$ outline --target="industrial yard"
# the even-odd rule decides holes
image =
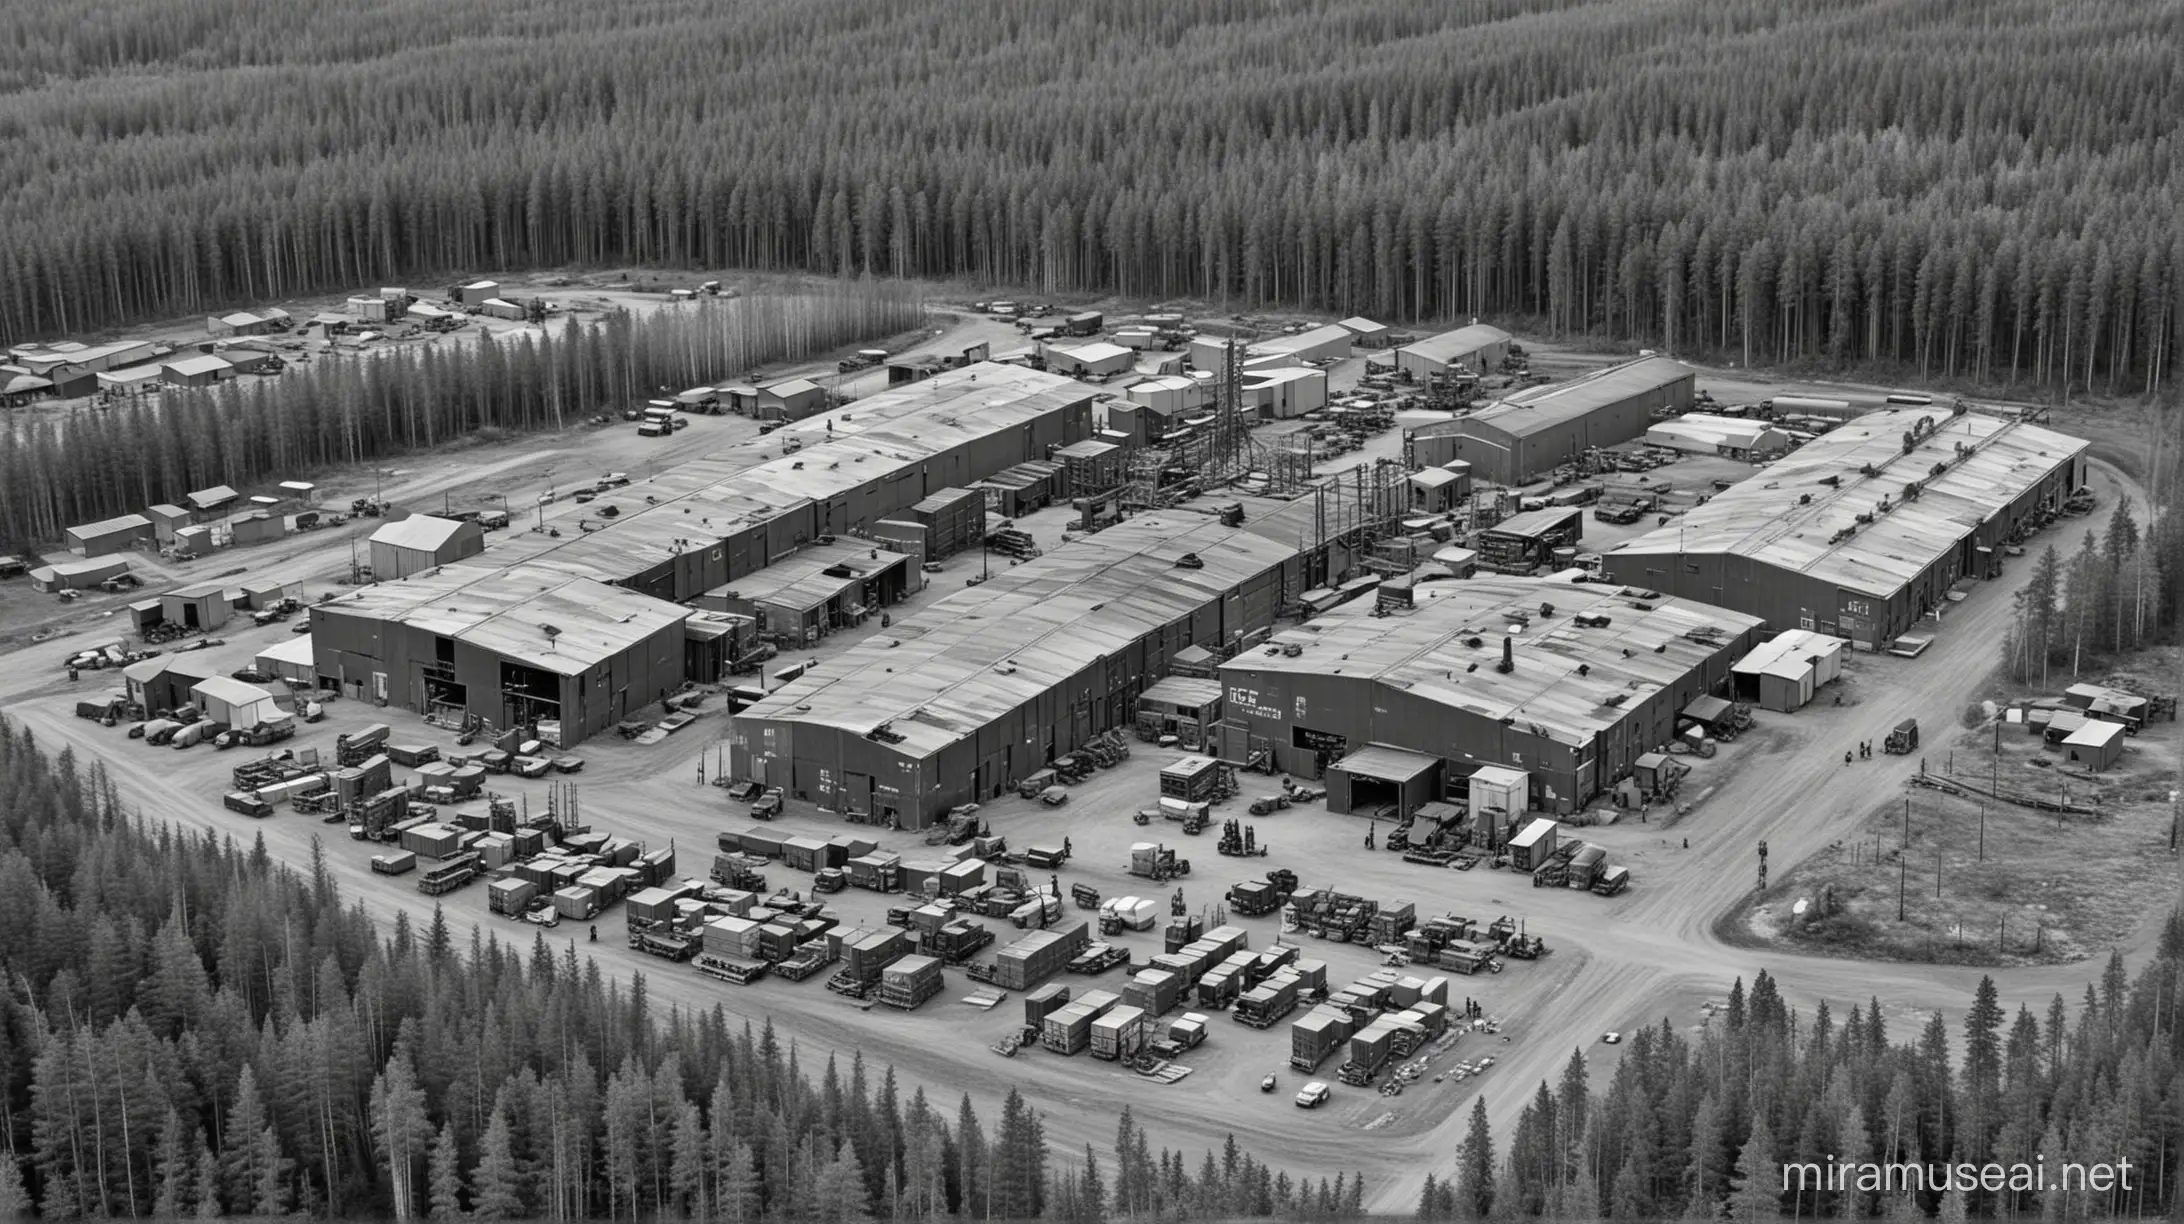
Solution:
[[[1909,794],[1922,815],[1906,874],[1965,891],[1947,920],[1975,932],[2022,908],[2042,815],[1994,816],[1985,858],[1963,859],[1967,798],[1919,782],[1963,767],[1985,731],[1960,732],[2043,530],[2135,487],[2029,413],[1880,391],[1792,396],[1651,355],[1611,362],[1541,361],[1493,327],[1404,339],[1370,320],[1251,327],[1234,345],[1176,315],[1021,310],[989,301],[936,311],[945,325],[910,349],[687,392],[649,419],[324,482],[296,503],[339,504],[354,488],[415,511],[178,560],[151,552],[164,520],[85,525],[82,557],[123,556],[142,589],[84,591],[3,674],[7,715],[103,767],[148,812],[265,845],[296,864],[321,840],[336,878],[376,916],[447,914],[503,940],[569,942],[671,1005],[774,1020],[801,1043],[862,1054],[924,1084],[1035,1097],[1056,1141],[1105,1143],[1117,1108],[1180,1140],[1216,1116],[1250,1148],[1299,1151],[1298,1169],[1387,1168],[1389,1151],[1440,1151],[1477,1094],[1500,1126],[1574,1048],[1649,1022],[1701,1026],[1744,946],[1814,953],[1769,964],[1793,997],[1859,992],[1896,971],[1827,956],[2031,966],[2028,976],[2148,934],[2139,913],[2060,906],[2047,933],[1960,955],[1931,907],[1904,937],[1871,937],[1901,867],[1887,816]],[[2087,873],[2130,871],[2164,822],[2174,703],[2139,712],[2127,752],[2094,735],[2114,852],[2085,855]],[[1894,977],[1896,1007],[1956,1006],[1960,969]],[[2039,743],[2012,724],[2011,768],[2043,783]],[[1909,722],[1912,750],[1836,758]],[[1309,1081],[1329,1086],[1325,1105],[1290,1107]],[[227,511],[220,500],[174,521],[177,532]],[[1824,896],[1824,921],[1787,911]]]

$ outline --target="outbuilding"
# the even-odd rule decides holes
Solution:
[[[1479,538],[1480,562],[1483,568],[1511,574],[1525,574],[1552,564],[1556,550],[1574,547],[1582,537],[1583,516],[1580,509],[1554,507],[1517,514],[1482,532]]]
[[[1324,370],[1301,367],[1285,367],[1245,372],[1243,376],[1239,407],[1246,412],[1254,412],[1260,421],[1293,419],[1325,407],[1327,403],[1327,376]]]
[[[1133,350],[1111,343],[1097,342],[1075,346],[1048,345],[1044,354],[1048,369],[1052,372],[1074,377],[1115,375],[1131,369],[1136,358]]]
[[[189,511],[171,504],[159,504],[148,507],[147,514],[153,525],[156,542],[162,546],[169,545],[175,542],[177,532],[191,524],[192,516]]]
[[[826,410],[827,394],[824,388],[807,379],[795,378],[772,383],[758,388],[755,404],[756,417],[761,420],[784,421],[800,420]]]
[[[1169,736],[1175,737],[1174,746],[1194,752],[1212,745],[1214,731],[1222,716],[1222,686],[1218,680],[1169,675],[1150,686],[1138,697],[1136,727],[1139,738],[1152,742],[1162,742]]]
[[[466,306],[481,306],[485,303],[498,297],[500,293],[500,284],[489,280],[481,280],[469,284],[457,287],[451,295],[457,303]]]
[[[701,595],[696,602],[700,610],[733,614],[754,619],[758,632],[785,645],[810,646],[837,629],[854,627],[905,597],[908,586],[908,556],[850,539],[830,544],[816,543],[757,572]]]
[[[1432,336],[1395,350],[1396,367],[1422,384],[1434,376],[1461,369],[1476,375],[1484,375],[1498,370],[1509,351],[1511,340],[1510,334],[1492,326],[1473,325]]]
[[[255,659],[255,666],[298,689],[308,690],[316,687],[312,639],[309,634],[299,636],[285,635],[283,640],[259,652]]]
[[[161,594],[163,620],[167,623],[201,631],[208,632],[226,623],[233,609],[220,582],[205,582]]]
[[[240,499],[238,491],[226,485],[220,485],[186,494],[186,499],[192,512],[200,519],[217,513]]]
[[[54,592],[94,588],[107,580],[129,572],[126,560],[115,556],[58,562],[30,569],[29,576],[33,589],[42,592]]]
[[[148,717],[193,702],[192,689],[198,684],[215,678],[220,674],[202,654],[170,654],[142,660],[125,668],[123,674],[129,699],[140,706]]]
[[[228,677],[216,676],[198,682],[190,691],[208,721],[240,728],[251,727],[280,718],[283,713],[272,695],[262,688]]]
[[[1466,486],[1468,482],[1458,474],[1436,467],[1413,473],[1408,478],[1411,491],[1411,508],[1422,513],[1441,513],[1456,508],[1467,494]]]
[[[166,365],[152,363],[97,372],[95,376],[96,389],[104,393],[121,396],[140,396],[156,391],[169,382]]]
[[[1328,363],[1348,357],[1356,335],[1347,327],[1337,324],[1329,324],[1293,334],[1280,336],[1250,344],[1245,352],[1248,359],[1276,359],[1274,364],[1285,366],[1312,363]],[[1252,366],[1247,359],[1246,370]]]
[[[475,520],[456,520],[424,515],[413,515],[400,521],[385,524],[371,535],[369,545],[373,577],[380,581],[400,579],[483,553],[483,530]]]
[[[165,362],[165,380],[171,385],[187,387],[205,387],[234,376],[234,367],[226,360],[210,353]]]
[[[95,523],[66,528],[65,535],[69,551],[81,557],[97,557],[141,547],[155,540],[156,535],[152,521],[143,515],[130,514]]]
[[[1545,865],[1556,851],[1559,823],[1551,819],[1539,818],[1522,827],[1508,842],[1511,869],[1530,873]]]
[[[2127,729],[2119,723],[2093,719],[2085,722],[2063,739],[2062,744],[2067,761],[2084,765],[2090,770],[2098,772],[2111,768],[2120,761],[2127,735]]]
[[[1436,757],[1383,744],[1371,744],[1343,756],[1328,766],[1325,775],[1328,810],[1343,813],[1383,814],[1399,820],[1441,796],[1443,762]]]
[[[1388,348],[1393,332],[1387,325],[1362,317],[1352,317],[1340,321],[1338,325],[1350,332],[1353,338],[1352,343],[1357,347],[1369,349]]]

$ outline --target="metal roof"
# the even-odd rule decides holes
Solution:
[[[794,378],[762,386],[760,391],[783,398],[820,391],[819,385],[803,378]]]
[[[1439,469],[1427,469],[1411,473],[1409,477],[1411,484],[1420,488],[1437,488],[1458,481],[1460,477],[1455,473]]]
[[[1295,550],[1188,513],[1147,514],[996,574],[979,586],[953,592],[850,651],[818,662],[806,675],[739,714],[738,718],[821,724],[864,736],[884,726],[903,741],[889,745],[907,756],[928,756],[1107,659],[1154,630],[1195,614],[1229,590],[1295,557]],[[1198,554],[1204,567],[1190,570],[1175,564],[1186,553]]]
[[[1339,320],[1338,326],[1357,334],[1376,334],[1390,330],[1387,325],[1359,316]]]
[[[431,575],[378,584],[321,606],[329,613],[384,619],[484,648],[533,667],[565,675],[576,675],[691,615],[689,609],[586,578],[572,578],[546,567],[518,567],[490,572],[449,566]]]
[[[229,486],[221,485],[187,494],[187,500],[201,510],[214,508],[239,498],[239,493]]]
[[[1135,350],[1105,342],[1095,342],[1073,347],[1053,346],[1051,351],[1069,356],[1079,361],[1088,363],[1111,360],[1117,357],[1131,356]]]
[[[381,526],[369,538],[369,542],[407,549],[436,552],[454,538],[467,525],[461,521],[414,514],[407,518]]]
[[[1573,507],[1551,507],[1516,514],[1485,530],[1487,534],[1494,534],[1533,538],[1565,525],[1570,519],[1582,519],[1582,511]]]
[[[1337,324],[1327,324],[1296,334],[1278,336],[1252,343],[1247,351],[1256,355],[1284,355],[1300,352],[1338,342],[1348,347],[1354,334],[1350,328]]]
[[[206,659],[194,659],[185,655],[164,655],[138,661],[125,668],[123,673],[127,680],[143,683],[165,674],[171,673],[197,680],[206,680],[218,675],[217,669]]]
[[[220,357],[208,354],[166,362],[166,368],[176,374],[185,376],[198,374],[215,373],[233,368],[231,363]]]
[[[1648,443],[1674,446],[1680,443],[1696,444],[1710,449],[1725,446],[1740,449],[1757,449],[1763,446],[1786,450],[1788,441],[1786,435],[1764,422],[1699,413],[1691,413],[1657,422],[1648,429],[1646,436]]]
[[[67,528],[67,534],[87,540],[105,536],[148,530],[152,525],[149,519],[139,514],[129,514],[93,523]]]
[[[1447,423],[1450,427],[1484,423],[1513,436],[1524,437],[1695,376],[1692,368],[1670,358],[1650,357],[1599,370],[1573,380],[1520,390],[1466,417]]]
[[[1218,680],[1168,675],[1140,693],[1139,703],[1150,702],[1166,703],[1184,708],[1201,708],[1222,698],[1225,690]]]
[[[272,700],[272,695],[260,687],[224,676],[214,676],[201,680],[191,688],[193,695],[221,701],[231,705],[245,706]]]
[[[1439,763],[1435,758],[1417,752],[1386,745],[1374,744],[1349,753],[1333,766],[1346,772],[1385,781],[1404,782],[1429,772]]]
[[[1426,360],[1445,365],[1494,345],[1508,342],[1511,338],[1510,334],[1494,327],[1476,324],[1429,337],[1398,349],[1399,353],[1408,353]]]
[[[2063,741],[2066,745],[2080,745],[2103,746],[2122,737],[2128,732],[2124,724],[2105,720],[2088,720],[2070,733]]]
[[[1896,592],[2030,488],[2087,449],[2086,441],[2011,419],[1975,412],[1952,417],[1945,409],[1915,406],[1867,413],[1833,430],[1681,516],[1680,520],[1616,547],[1609,555],[1736,555],[1883,599]],[[1936,428],[1906,453],[1903,438],[1920,419],[1930,419]],[[1904,501],[1905,485],[1915,481],[1922,487],[1916,500]]]
[[[1552,834],[1559,828],[1558,822],[1544,818],[1535,818],[1509,840],[1510,847],[1530,847]]]
[[[1370,600],[1347,604],[1282,633],[1222,665],[1224,679],[1256,673],[1290,673],[1348,677],[1405,690],[1415,697],[1487,718],[1513,721],[1557,742],[1579,745],[1620,721],[1622,710],[1672,684],[1761,623],[1758,618],[1679,599],[1652,600],[1648,611],[1624,588],[1512,578],[1479,578],[1441,584],[1439,597],[1413,611],[1373,616]],[[1508,674],[1498,671],[1503,636],[1511,636],[1514,667]],[[1608,618],[1605,627],[1580,627],[1578,615]],[[1542,604],[1552,604],[1553,616],[1540,617]],[[1284,653],[1289,644],[1302,648],[1295,657]]]
[[[908,561],[907,555],[859,541],[839,542],[832,544],[812,544],[762,569],[706,592],[700,603],[730,599],[808,610],[817,607],[873,575]],[[827,575],[827,570],[842,566],[851,572],[843,576]]]

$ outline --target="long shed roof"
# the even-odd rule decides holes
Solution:
[[[1951,417],[1944,409],[1920,407],[1878,411],[1856,418],[1687,512],[1680,521],[1621,544],[1613,555],[1735,555],[1884,598],[1909,582],[1984,522],[2088,447],[2086,440],[1979,411]],[[1934,430],[1905,451],[1905,436],[1922,419],[1933,422]],[[1916,500],[1904,500],[1907,484],[1921,486]]]
[[[1400,689],[1441,705],[1497,720],[1509,719],[1559,743],[1581,744],[1620,721],[1623,709],[1672,684],[1761,622],[1755,617],[1678,599],[1639,600],[1626,588],[1514,578],[1477,578],[1444,585],[1442,596],[1411,612],[1374,617],[1368,600],[1349,604],[1275,636],[1265,647],[1247,651],[1222,666],[1223,679],[1253,673],[1295,673],[1353,677]],[[1511,635],[1514,669],[1499,672],[1502,636]],[[1579,616],[1608,618],[1606,626],[1579,626]],[[1541,604],[1552,604],[1553,616],[1540,617]],[[1284,651],[1290,644],[1302,648],[1294,657]]]
[[[1692,368],[1670,358],[1650,357],[1595,371],[1574,380],[1523,389],[1448,425],[1488,424],[1512,436],[1528,436],[1600,409],[1694,376]],[[1448,432],[1447,428],[1428,427],[1419,432]]]
[[[1398,352],[1407,353],[1441,364],[1447,364],[1495,344],[1505,343],[1511,339],[1510,334],[1495,327],[1474,324],[1466,327],[1428,337],[1401,348]]]
[[[1292,558],[1296,550],[1196,516],[1156,514],[1140,517],[1003,572],[977,587],[956,591],[894,626],[890,634],[818,663],[805,676],[738,715],[743,719],[769,719],[818,724],[866,735],[884,726],[901,739],[895,751],[922,757],[964,737],[1122,649],[1152,630],[1193,614],[1232,588]],[[1187,553],[1197,553],[1204,567],[1190,570],[1176,564]]]

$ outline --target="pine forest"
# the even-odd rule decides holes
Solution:
[[[967,1096],[944,1100],[855,1058],[816,1065],[771,1027],[730,1029],[723,1015],[651,1009],[642,976],[610,981],[570,944],[557,955],[540,935],[528,950],[456,931],[442,915],[421,931],[402,918],[381,934],[361,906],[341,899],[321,861],[305,874],[272,863],[261,841],[250,849],[122,812],[108,783],[68,756],[43,757],[26,733],[0,722],[0,924],[27,937],[0,942],[0,1219],[153,1218],[290,1215],[437,1220],[681,1219],[742,1224],[835,1224],[867,1220],[1187,1220],[1273,1217],[1327,1221],[1356,1217],[1366,1189],[1355,1173],[1306,1184],[1227,1143],[1196,1154],[1153,1148],[1125,1110],[1110,1154],[1050,1150],[1040,1116],[1013,1092],[985,1119]]]
[[[0,190],[0,339],[76,334],[135,319],[463,271],[641,264],[957,277],[1064,292],[1282,303],[1403,320],[1485,315],[1752,363],[1887,363],[1922,376],[2117,395],[2159,392],[2173,376],[2184,328],[2182,8],[2136,0],[1750,0],[1638,4],[1575,0],[1299,0],[1293,3],[1021,0],[750,0],[729,19],[709,0],[367,0],[330,7],[277,0],[26,0],[0,8],[1,160],[18,170]]]
[[[154,407],[141,400],[0,431],[0,540],[51,539],[65,526],[181,499],[185,492],[215,484],[241,485],[473,440],[486,441],[572,425],[611,404],[626,405],[662,391],[733,378],[765,362],[806,360],[838,346],[917,328],[924,320],[923,304],[906,282],[868,282],[703,302],[638,317],[624,311],[499,338],[482,333],[471,346],[390,351],[318,361],[287,372],[276,384],[256,380],[168,394]]]

